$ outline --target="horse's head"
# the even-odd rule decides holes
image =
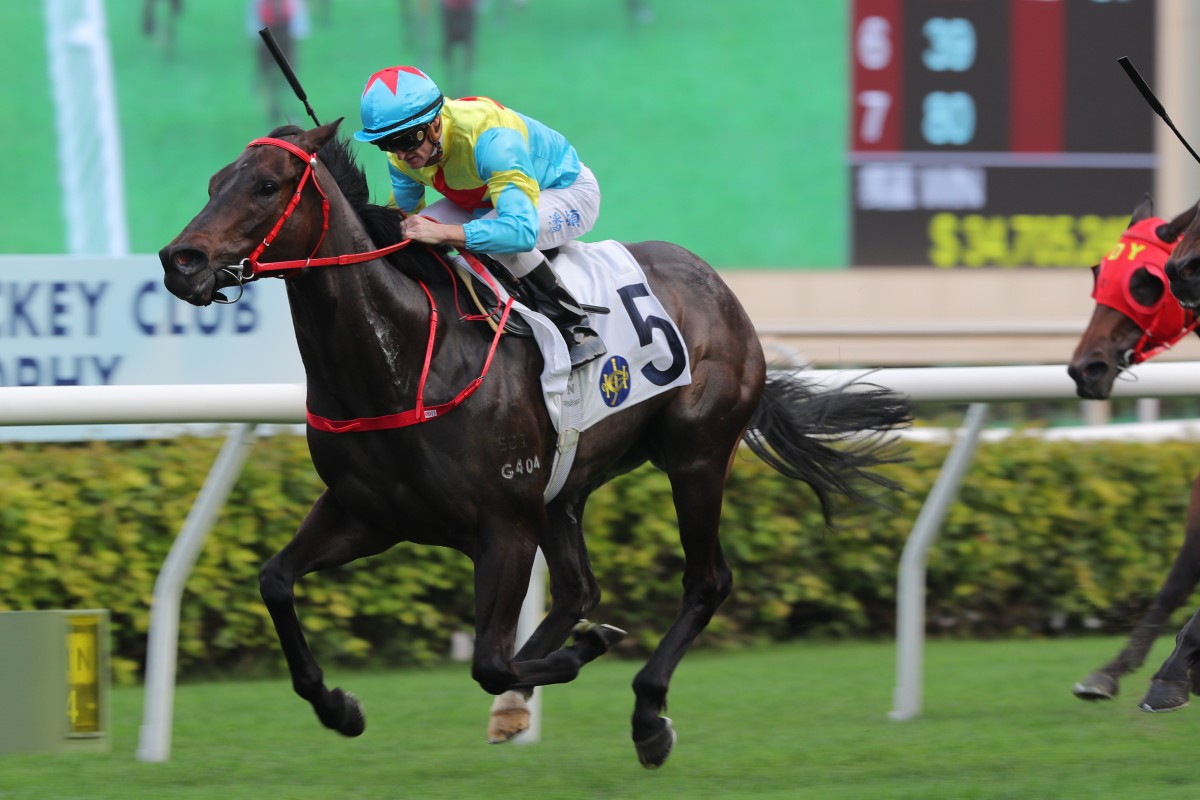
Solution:
[[[1117,245],[1093,269],[1095,310],[1068,366],[1068,373],[1075,383],[1078,396],[1085,399],[1105,399],[1110,396],[1115,379],[1126,368],[1153,356],[1170,346],[1185,334],[1192,315],[1185,313],[1173,295],[1174,282],[1168,287],[1164,266],[1173,243],[1197,215],[1194,207],[1168,222],[1153,217],[1152,202],[1148,194],[1135,209],[1126,231]]]
[[[159,254],[165,273],[164,284],[173,295],[198,306],[226,300],[220,289],[242,283],[245,259],[258,257],[265,241],[270,247],[271,260],[302,258],[311,255],[322,235],[321,195],[306,185],[297,206],[289,212],[289,206],[310,163],[289,150],[278,146],[248,146],[235,161],[215,173],[209,181],[209,200],[200,213]],[[273,130],[271,138],[289,142],[307,154],[314,154],[333,138],[341,119],[306,131],[290,126]]]
[[[1181,236],[1166,266],[1166,274],[1170,282],[1171,291],[1185,308],[1194,309],[1200,307],[1200,226],[1196,222],[1196,207],[1192,208],[1190,218],[1184,228]]]

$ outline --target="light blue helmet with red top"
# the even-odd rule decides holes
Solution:
[[[373,142],[400,131],[432,121],[441,110],[445,98],[437,85],[423,72],[412,66],[393,66],[376,72],[368,79],[360,101],[360,112],[363,129],[353,135],[360,142]]]

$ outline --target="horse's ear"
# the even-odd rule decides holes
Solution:
[[[1192,223],[1195,219],[1200,204],[1192,206],[1165,224],[1157,227],[1156,234],[1161,240],[1168,243],[1175,242]]]
[[[1150,193],[1145,193],[1140,201],[1134,210],[1128,228],[1152,216],[1153,214],[1153,201]]]
[[[334,137],[344,117],[340,117],[331,122],[312,128],[297,137],[297,145],[301,147],[308,153],[316,153],[330,140]]]

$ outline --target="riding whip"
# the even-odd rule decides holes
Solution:
[[[265,27],[259,30],[260,35],[299,100],[303,103],[308,114],[317,126],[321,124],[316,116],[314,111],[309,103],[305,92],[284,54],[280,48],[269,27]]]
[[[1176,127],[1166,112],[1163,106],[1132,64],[1129,57],[1119,57],[1118,62],[1152,109],[1167,125],[1197,162],[1200,162],[1200,158]]]

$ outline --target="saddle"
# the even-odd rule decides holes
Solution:
[[[499,323],[504,303],[489,286],[474,279],[469,274],[464,274],[462,268],[455,266],[461,279],[458,290],[461,299],[475,307],[481,315],[489,318],[493,327]],[[536,309],[536,302],[532,295],[531,290],[512,275],[504,265],[487,254],[468,252],[465,254],[479,261],[490,274],[504,289],[509,295],[529,308]],[[532,336],[533,332],[529,323],[519,314],[510,314],[505,327],[507,333],[523,338]],[[551,253],[547,253],[547,258],[552,258]]]
[[[529,285],[513,276],[506,266],[488,254],[463,251],[467,257],[476,259],[504,289],[513,298],[528,308],[541,313],[539,298]],[[503,303],[489,286],[474,279],[456,264],[456,269],[461,279],[457,289],[460,300],[473,306],[483,316],[491,320],[493,327],[499,323],[503,307]],[[505,331],[520,338],[533,336],[532,326],[519,314],[510,314]],[[609,308],[581,303],[580,308],[589,313],[604,314],[609,313]],[[553,248],[542,251],[548,261],[552,262],[560,248]]]

